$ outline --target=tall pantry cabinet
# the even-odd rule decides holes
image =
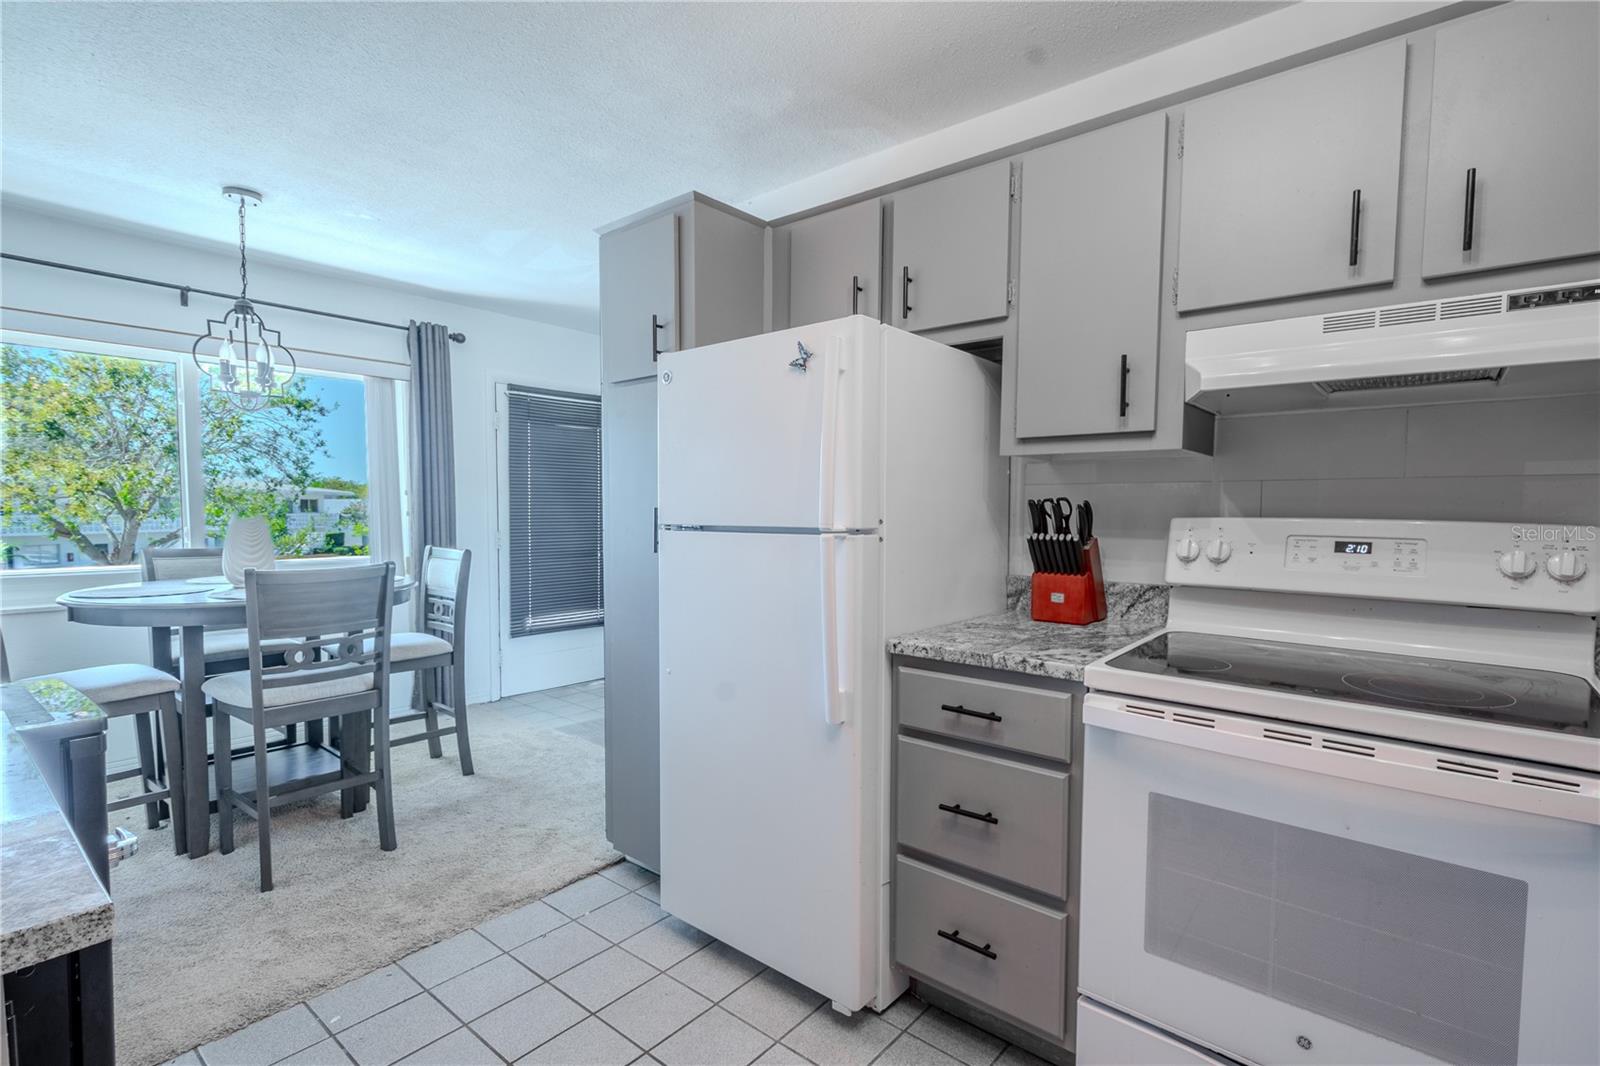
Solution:
[[[749,336],[763,330],[766,258],[764,225],[754,218],[697,194],[690,194],[600,229],[600,263],[606,706],[606,824],[608,841],[627,857],[651,869],[659,869],[659,764],[656,481],[656,365],[661,353]]]

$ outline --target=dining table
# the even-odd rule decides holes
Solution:
[[[59,596],[56,602],[66,609],[69,621],[93,625],[149,629],[151,664],[178,677],[181,682],[181,739],[175,749],[167,742],[168,773],[179,772],[183,785],[183,810],[173,810],[173,829],[189,858],[198,858],[210,851],[210,810],[207,726],[202,689],[205,679],[204,631],[243,628],[247,622],[244,590],[230,586],[224,577],[171,580],[140,581],[78,589]],[[408,577],[396,577],[391,603],[402,604],[409,599],[415,581]],[[173,656],[173,631],[179,632],[177,661]]]

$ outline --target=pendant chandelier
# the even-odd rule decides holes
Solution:
[[[224,186],[223,194],[238,204],[240,294],[222,319],[208,319],[206,332],[196,339],[190,351],[197,367],[211,379],[212,384],[245,410],[261,410],[283,395],[297,368],[293,353],[282,344],[279,332],[268,328],[247,296],[248,281],[245,230],[246,206],[260,206],[262,194],[246,187]]]

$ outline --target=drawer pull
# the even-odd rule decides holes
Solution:
[[[999,821],[991,812],[979,813],[962,808],[959,804],[949,804],[939,803],[937,809],[953,814],[969,818],[993,825],[998,825]]]
[[[960,936],[959,930],[947,931],[940,929],[936,931],[939,937],[950,941],[992,960],[997,960],[998,956],[991,948],[991,944],[987,943],[980,946]]]
[[[945,711],[997,723],[1002,721],[1002,716],[993,712],[971,710],[961,705],[941,704],[941,709]]]

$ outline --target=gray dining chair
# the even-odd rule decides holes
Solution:
[[[420,708],[392,707],[389,720],[392,725],[425,721],[422,731],[392,738],[393,745],[427,741],[431,758],[442,757],[441,738],[454,733],[462,775],[474,774],[468,729],[465,672],[465,633],[471,550],[428,546],[424,550],[419,583],[423,594],[423,629],[416,632],[396,632],[391,639],[394,671],[416,672],[420,691]],[[439,713],[449,715],[452,725],[440,727]],[[448,691],[448,702],[441,697]]]
[[[242,811],[257,820],[261,892],[272,890],[271,808],[332,791],[342,791],[341,816],[353,814],[355,790],[371,786],[376,790],[380,846],[385,852],[396,849],[389,732],[390,617],[394,564],[245,573],[248,669],[210,677],[201,689],[214,704],[213,739],[221,853],[234,851],[234,811]],[[307,758],[298,775],[273,785],[266,730],[327,718],[340,718],[345,741],[339,757],[315,748],[336,765]],[[231,720],[247,721],[253,731],[253,781],[247,790],[234,789],[234,760],[220,755],[229,749]],[[293,641],[281,665],[270,665],[266,650],[270,641]],[[308,630],[322,635],[304,638]]]
[[[161,547],[146,549],[141,556],[142,577],[146,581],[167,581],[222,577],[222,547]],[[248,640],[245,628],[206,630],[203,640],[206,677],[247,668]],[[164,629],[151,632],[153,662],[164,661],[158,654],[158,642],[167,641],[166,662],[177,663],[181,657],[181,637],[175,630]],[[295,642],[269,642],[273,663],[281,662],[282,649]],[[298,743],[297,726],[285,730],[284,744]],[[310,726],[311,742],[321,743],[320,722]]]
[[[181,684],[172,675],[144,664],[116,663],[22,678],[19,683],[60,682],[80,692],[104,711],[108,719],[133,716],[139,756],[139,768],[107,774],[108,783],[137,777],[141,783],[141,794],[108,802],[108,812],[145,805],[147,828],[156,829],[170,813],[176,853],[184,854],[183,777],[172,757],[178,754],[177,693]],[[11,683],[3,636],[0,632],[0,683]]]

